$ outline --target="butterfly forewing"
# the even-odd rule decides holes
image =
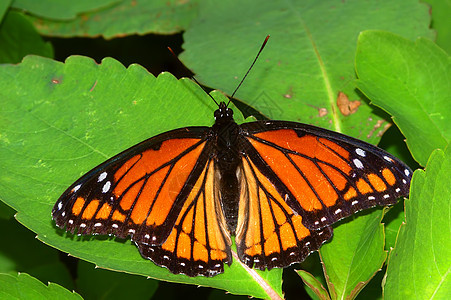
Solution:
[[[54,206],[52,214],[58,226],[74,233],[81,234],[111,234],[123,238],[130,235],[134,241],[153,244],[162,244],[170,234],[173,225],[176,221],[183,203],[187,197],[196,179],[202,171],[207,159],[203,153],[206,143],[206,134],[209,128],[195,127],[194,128],[177,130],[159,135],[143,142],[117,155],[89,172],[73,184],[59,199]]]

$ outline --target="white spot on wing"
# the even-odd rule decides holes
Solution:
[[[359,202],[355,200],[351,202],[351,205],[355,205]]]
[[[58,203],[57,209],[58,207],[58,210],[62,210],[61,209],[63,205],[61,201]]]
[[[66,212],[64,210],[62,213],[63,218],[66,214]]]
[[[369,195],[368,200],[375,200],[375,197],[374,196],[370,196]]]
[[[338,214],[343,211],[341,209],[337,209],[334,213],[334,214]]]
[[[405,169],[404,172],[406,176],[409,176],[410,175],[410,171],[407,169]]]
[[[99,176],[98,178],[98,182],[100,182],[104,180],[107,176],[107,173],[106,172],[102,172]]]
[[[118,228],[118,225],[116,224],[112,224],[112,227],[116,229]]]
[[[148,235],[147,233],[144,237],[145,239],[149,239],[150,237],[149,233]]]
[[[135,232],[135,230],[134,229],[130,229],[128,232],[132,234],[136,233]]]
[[[359,148],[358,147],[355,151],[359,156],[364,157],[366,156],[366,152],[363,150]]]
[[[323,217],[320,219],[321,221],[322,222],[326,221],[326,217]]]
[[[406,184],[408,182],[404,179],[402,179],[403,184]]]
[[[385,199],[389,198],[391,196],[388,194],[386,194],[382,197]]]
[[[396,192],[400,192],[400,188],[396,188],[395,191]]]
[[[73,220],[71,219],[67,222],[72,225],[73,224]]]
[[[391,162],[393,162],[393,159],[387,156],[384,156],[383,158],[388,161]]]
[[[102,193],[104,193],[108,192],[111,186],[111,182],[109,181],[107,181],[102,188]]]
[[[82,184],[79,184],[73,188],[72,191],[74,193],[78,191],[80,189],[81,185]]]
[[[80,228],[85,228],[86,226],[86,224],[85,223],[81,223],[80,226]]]
[[[102,223],[95,223],[94,227],[98,227],[102,226]]]
[[[361,161],[358,159],[353,159],[353,162],[356,167],[360,169],[363,169],[363,165]]]

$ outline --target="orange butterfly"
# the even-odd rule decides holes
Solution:
[[[235,236],[238,258],[247,266],[261,269],[287,266],[301,261],[332,237],[331,224],[360,210],[379,205],[394,204],[399,197],[408,195],[412,171],[405,164],[383,150],[357,139],[313,126],[293,122],[277,121],[258,121],[239,125],[234,122],[232,110],[222,101],[214,114],[216,123],[211,127],[186,127],[163,133],[140,143],[111,158],[84,175],[65,191],[55,204],[52,213],[57,226],[78,234],[111,234],[121,238],[131,237],[143,257],[147,258],[177,274],[213,276],[223,272],[225,263],[232,264],[231,236]]]

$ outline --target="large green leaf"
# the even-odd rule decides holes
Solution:
[[[90,0],[79,0],[75,1],[69,0],[41,0],[37,1],[33,0],[13,0],[12,7],[28,13],[34,15],[47,19],[60,20],[67,20],[74,19],[79,14],[85,12],[98,10],[112,5],[121,1],[122,0],[98,0],[94,1]]]
[[[19,63],[25,55],[34,54],[49,57],[53,57],[53,50],[51,45],[49,42],[45,42],[42,38],[36,31],[32,24],[21,14],[10,10],[5,16],[0,25],[0,63]]]
[[[52,299],[83,299],[78,294],[71,292],[56,284],[50,282],[47,286],[38,280],[25,273],[19,273],[14,275],[10,274],[0,273],[0,299],[37,299],[41,300]]]
[[[361,139],[376,143],[387,127],[386,116],[368,105],[360,93],[356,93],[354,63],[357,38],[361,31],[375,28],[389,30],[410,38],[420,36],[433,37],[433,33],[429,28],[430,19],[427,6],[415,0],[387,1],[334,0],[320,1],[313,0],[299,1],[272,1],[258,2],[249,0],[238,3],[227,1],[202,1],[199,5],[199,16],[184,33],[184,52],[181,56],[182,61],[194,72],[199,80],[208,86],[218,88],[231,94],[248,68],[260,45],[268,33],[271,37],[258,62],[250,73],[249,78],[237,93],[237,97],[245,102],[254,106],[269,118],[304,122],[348,134]],[[357,112],[344,117],[337,105],[337,96],[340,91],[347,95],[350,101],[360,100],[361,104]]]
[[[395,122],[407,138],[407,144],[414,158],[423,166],[434,149],[439,148],[444,149],[448,144],[451,138],[451,129],[449,118],[451,111],[451,103],[450,99],[451,91],[451,59],[448,55],[429,40],[421,38],[413,42],[388,32],[368,31],[360,35],[356,59],[356,69],[359,77],[358,84],[359,89],[368,96],[374,104],[381,107],[392,115]]]
[[[116,5],[97,11],[84,13],[73,20],[67,21],[55,21],[34,17],[30,17],[41,34],[52,36],[64,37],[85,36],[101,36],[108,38],[121,37],[125,35],[136,34],[146,34],[150,33],[167,34],[176,33],[186,29],[190,23],[196,16],[197,1],[155,0],[125,0]]]
[[[4,170],[0,175],[0,198],[18,211],[16,218],[23,224],[38,234],[38,238],[50,245],[107,269],[118,270],[164,280],[221,288],[233,293],[263,298],[281,296],[281,269],[262,272],[248,269],[236,260],[224,273],[213,278],[191,278],[184,275],[176,275],[142,258],[134,245],[129,241],[121,241],[104,237],[78,237],[62,233],[51,219],[51,209],[61,193],[82,174],[122,150],[158,133],[185,126],[212,124],[215,104],[199,87],[189,80],[176,80],[170,73],[162,73],[157,79],[139,66],[133,64],[127,69],[113,59],[104,59],[100,65],[85,57],[70,57],[64,64],[47,59],[32,56],[26,58],[21,64],[0,66],[0,97],[4,102],[0,109],[0,169]],[[225,99],[221,93],[213,93],[217,99]],[[236,111],[236,121],[244,121]]]
[[[387,299],[448,299],[451,293],[451,282],[450,278],[451,268],[451,221],[450,216],[451,194],[450,184],[451,164],[451,150],[449,146],[445,151],[437,150],[432,153],[425,170],[418,170],[414,172],[410,199],[405,202],[406,215],[405,222],[400,229],[395,247],[390,253],[387,270],[384,294]]]

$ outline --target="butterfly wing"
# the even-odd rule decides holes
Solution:
[[[262,269],[287,266],[295,262],[301,262],[313,251],[318,250],[320,246],[332,236],[331,224],[357,211],[377,205],[395,204],[397,198],[408,195],[411,176],[411,170],[404,164],[386,152],[369,144],[347,136],[316,127],[298,123],[277,121],[247,123],[240,125],[241,131],[243,153],[240,174],[241,190],[236,238],[239,259],[249,266]]]
[[[145,257],[149,258],[161,265],[167,266],[172,272],[190,274],[194,262],[207,269],[223,262],[231,262],[230,247],[230,238],[223,229],[225,223],[213,197],[208,197],[213,193],[214,173],[209,153],[213,151],[213,144],[209,139],[209,127],[189,127],[175,130],[161,134],[145,141],[117,155],[92,170],[78,180],[64,192],[54,206],[52,214],[57,226],[78,234],[108,234],[123,238],[130,236]],[[155,253],[163,254],[163,261],[148,249],[156,249]],[[205,250],[216,250],[218,254],[205,255]],[[190,230],[187,226],[195,219],[194,230]],[[192,249],[191,257],[186,255],[186,249]],[[187,258],[192,260],[191,266],[187,264]],[[217,231],[212,233],[210,227]]]
[[[262,269],[278,267],[285,267],[295,262],[301,262],[313,251],[318,250],[320,246],[332,236],[332,228],[327,226],[323,228],[311,230],[303,225],[301,216],[295,213],[269,179],[256,165],[255,160],[260,159],[253,155],[243,157],[241,172],[241,190],[237,228],[235,240],[237,246],[238,258],[248,266]]]
[[[322,228],[352,214],[357,211],[378,205],[394,204],[399,197],[408,195],[412,171],[403,163],[385,151],[372,145],[344,135],[309,125],[291,122],[273,121],[245,123],[241,125],[242,133],[249,145],[248,156],[258,169],[275,187],[280,195],[294,212],[302,217],[302,224],[312,230]]]

